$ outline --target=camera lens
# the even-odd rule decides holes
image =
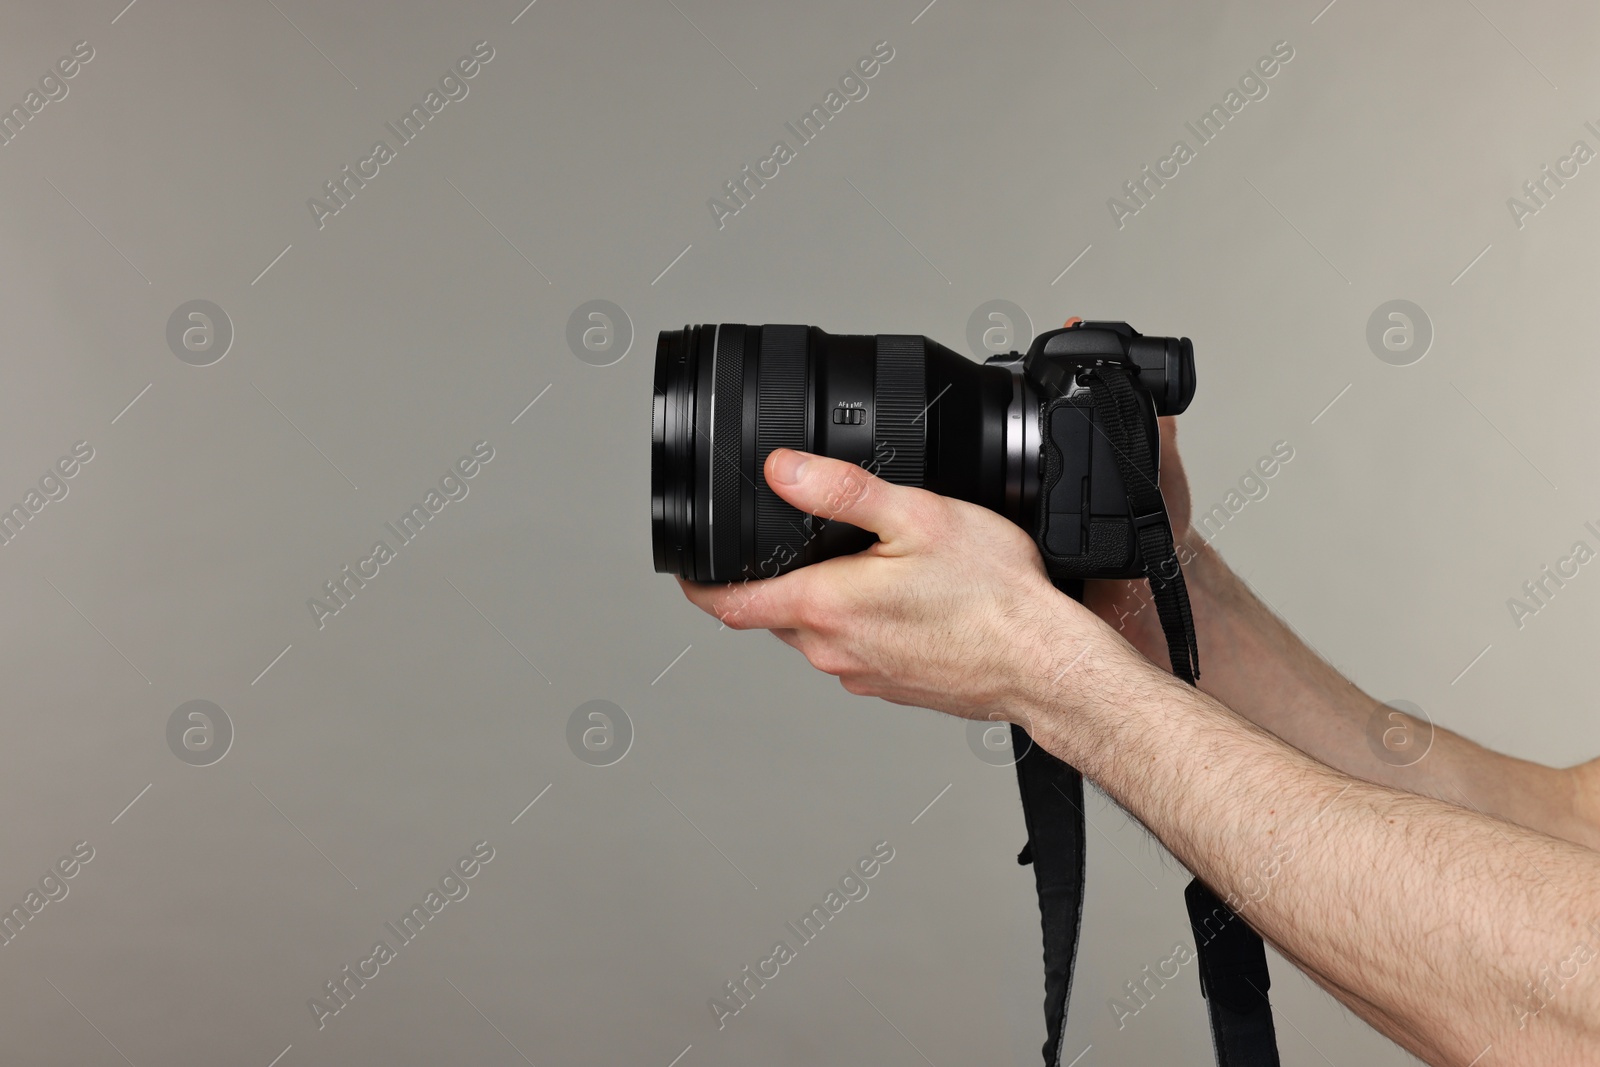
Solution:
[[[770,451],[782,447],[805,450],[856,464],[894,483],[914,485],[990,507],[1021,523],[1031,513],[1038,482],[1038,399],[1016,360],[979,365],[920,335],[832,335],[808,325],[697,325],[659,334],[652,423],[652,520],[655,569],[699,582],[763,578],[870,546],[875,535],[844,523],[807,516],[782,500],[766,483],[762,469]]]

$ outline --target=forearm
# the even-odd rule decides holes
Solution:
[[[1028,711],[1038,722],[1036,741],[1078,767],[1141,820],[1221,897],[1241,902],[1240,915],[1366,1020],[1429,1062],[1468,1064],[1492,1045],[1496,1062],[1591,1062],[1600,1052],[1600,965],[1562,975],[1559,991],[1530,998],[1527,987],[1585,943],[1600,951],[1600,935],[1586,926],[1600,917],[1600,854],[1451,805],[1351,779],[1290,748],[1132,654],[1092,652],[1072,669],[1089,672],[1070,688],[1090,703],[1066,710],[1058,704],[1062,686],[1041,687]]]
[[[1494,752],[1445,729],[1422,723],[1384,706],[1346,679],[1311,649],[1247,588],[1211,548],[1201,543],[1185,571],[1201,643],[1201,688],[1241,715],[1325,763],[1365,780],[1475,808],[1567,840],[1600,848],[1600,828],[1584,817],[1575,804],[1577,780],[1574,774]]]

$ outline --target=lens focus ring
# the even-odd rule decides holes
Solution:
[[[804,515],[769,488],[763,470],[768,454],[778,448],[805,449],[806,379],[808,326],[762,326],[760,333],[757,427],[755,521],[755,577],[770,577],[796,564],[805,539]]]
[[[876,474],[894,483],[920,487],[924,484],[928,401],[926,395],[926,358],[922,336],[878,335],[876,342],[876,364],[874,403],[876,415],[874,457]]]

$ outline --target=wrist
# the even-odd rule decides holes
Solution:
[[[1122,736],[1129,730],[1143,730],[1151,697],[1162,691],[1165,683],[1180,685],[1169,673],[1151,663],[1107,624],[1077,603],[1063,596],[1047,617],[1046,628],[1037,646],[1039,651],[1014,702],[1012,720],[1023,727],[1038,745],[1089,775],[1104,755],[1124,747]]]
[[[1051,753],[1087,773],[1120,749],[1124,750],[1157,727],[1150,710],[1171,687],[1186,694],[1190,689],[1163,667],[1165,642],[1160,619],[1145,582],[1104,583],[1087,598],[1096,602],[1094,612],[1056,593],[1032,644],[1038,653],[1018,677],[1026,679],[1015,699],[1013,719]],[[1231,573],[1217,552],[1192,530],[1177,549],[1197,625],[1203,628],[1225,610]],[[1156,660],[1147,659],[1138,649],[1153,650]]]
[[[1210,605],[1214,603],[1223,584],[1223,578],[1231,573],[1225,562],[1212,546],[1192,530],[1176,548],[1192,602]]]
[[[1114,630],[1159,665],[1166,665],[1166,643],[1162,625],[1147,580],[1141,579],[1099,580],[1088,583],[1085,601]],[[1218,614],[1217,608],[1226,602],[1228,567],[1203,540],[1191,533],[1176,549],[1197,627],[1204,631],[1207,622]]]
[[[1192,616],[1201,647],[1201,688],[1212,691],[1205,683],[1207,661],[1209,657],[1231,658],[1231,646],[1238,642],[1245,603],[1239,596],[1244,587],[1215,549],[1197,535],[1191,534],[1178,551]],[[1165,641],[1152,604],[1149,623],[1158,640]],[[1219,660],[1210,658],[1213,665]]]

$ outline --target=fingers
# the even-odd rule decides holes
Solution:
[[[777,630],[792,629],[802,625],[801,614],[807,614],[808,590],[812,576],[803,570],[773,578],[731,583],[697,583],[678,579],[689,601],[731,628],[740,630],[759,628]]]
[[[945,504],[941,498],[924,490],[888,482],[851,463],[789,449],[777,449],[770,454],[765,465],[766,480],[778,495],[799,509],[823,518],[840,520],[878,534],[885,547],[915,541],[920,533],[940,525]]]

